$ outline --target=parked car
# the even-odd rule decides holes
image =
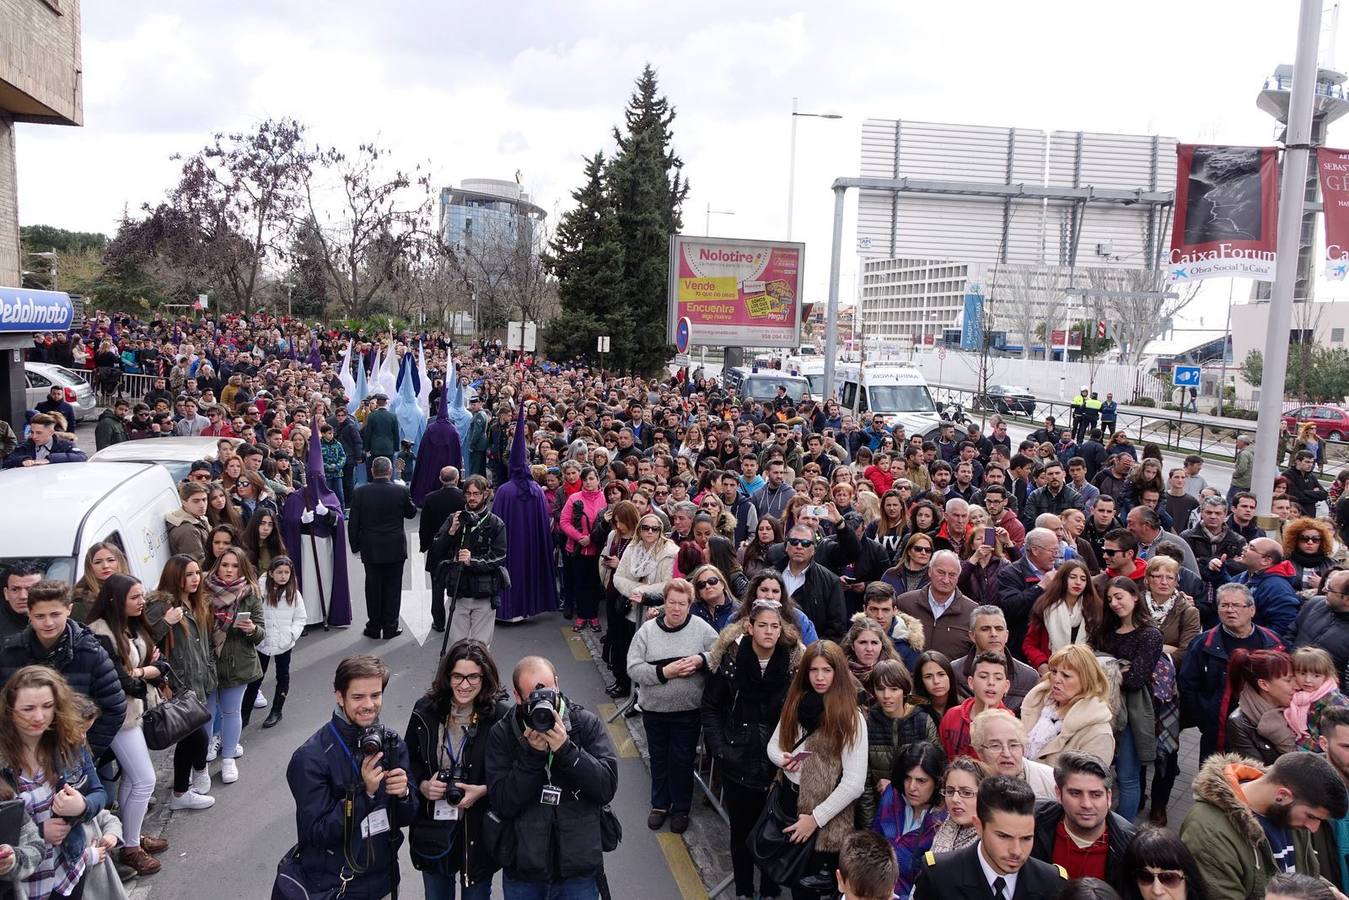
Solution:
[[[1034,418],[1037,399],[1026,387],[1007,385],[989,385],[986,392],[977,395],[974,402],[975,408],[991,409],[1000,413],[1022,415]]]
[[[1284,423],[1291,423],[1295,426],[1303,422],[1310,421],[1314,422],[1318,435],[1324,439],[1340,441],[1349,433],[1349,411],[1336,406],[1322,405],[1310,405],[1293,409],[1284,414],[1283,419]]]
[[[75,371],[54,364],[34,362],[25,362],[26,386],[26,403],[29,410],[35,408],[36,404],[46,399],[52,385],[63,387],[65,401],[75,409],[77,419],[81,421],[95,417],[97,413],[97,402],[94,389]],[[75,423],[68,423],[73,427]]]
[[[156,464],[167,469],[175,483],[185,480],[194,461],[215,458],[217,437],[190,437],[170,436],[127,441],[111,445],[91,456],[90,462],[145,463]]]

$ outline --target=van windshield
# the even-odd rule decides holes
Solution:
[[[784,376],[755,374],[747,378],[740,391],[741,395],[758,401],[773,400],[776,396],[776,391],[779,386],[785,387],[787,395],[793,402],[799,401],[807,386],[806,380]]]
[[[60,580],[69,584],[74,582],[75,561],[73,557],[9,557],[0,559],[0,572],[7,572],[10,567],[23,563],[34,566],[41,572],[44,579],[51,579]]]
[[[935,408],[928,389],[925,385],[883,385],[868,387],[869,397],[869,409],[874,412],[883,413],[927,413],[934,412]]]
[[[824,389],[825,379],[823,372],[805,375],[811,394],[817,397],[822,397]]]

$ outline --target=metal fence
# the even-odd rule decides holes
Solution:
[[[143,398],[152,388],[155,376],[147,374],[138,374],[122,373],[118,394],[133,399]],[[96,374],[93,370],[81,369],[77,371],[86,382],[97,390]]]

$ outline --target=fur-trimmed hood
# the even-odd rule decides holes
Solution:
[[[720,668],[721,661],[731,646],[738,646],[739,641],[748,634],[749,626],[749,619],[742,619],[731,623],[721,631],[708,654],[708,671],[715,672]],[[799,640],[790,651],[789,656],[790,669],[794,672],[799,666],[805,650]]]
[[[925,635],[921,621],[911,615],[898,611],[891,627],[890,636],[893,641],[906,640],[914,653],[919,654],[925,650]]]
[[[1251,780],[1264,774],[1264,768],[1255,761],[1233,754],[1215,754],[1202,764],[1191,783],[1195,799],[1209,804],[1221,812],[1238,832],[1242,833],[1253,846],[1265,840],[1264,832],[1255,814],[1237,795],[1235,787],[1238,782]]]

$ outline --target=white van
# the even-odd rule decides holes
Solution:
[[[163,567],[169,556],[165,516],[181,506],[174,481],[165,467],[149,464],[89,462],[0,470],[0,492],[11,512],[0,525],[0,567],[23,561],[35,563],[49,577],[72,583],[81,578],[84,555],[91,544],[107,540],[123,550],[131,573],[151,588],[157,585]]]
[[[902,424],[907,435],[921,434],[926,438],[937,435],[940,419],[924,376],[916,367],[902,363],[873,363],[839,365],[836,370],[840,407],[859,416],[878,413],[885,415],[888,425]]]

